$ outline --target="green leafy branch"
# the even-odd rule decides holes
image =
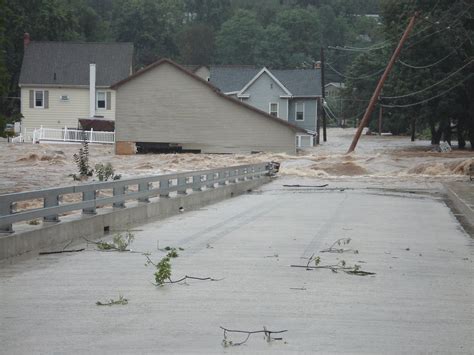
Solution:
[[[321,265],[321,258],[313,254],[309,259],[307,265],[291,265],[291,267],[305,268],[306,270],[319,269],[329,269],[336,274],[340,271],[352,275],[362,276],[375,275],[375,273],[361,270],[361,265],[356,264],[349,266],[344,259],[335,264]],[[315,265],[309,265],[313,263]]]
[[[171,284],[184,282],[189,279],[193,280],[208,281],[219,281],[222,279],[216,279],[209,277],[204,277],[204,278],[186,275],[180,279],[174,280],[171,279],[172,270],[171,269],[171,259],[179,256],[175,248],[170,248],[170,250],[165,257],[161,259],[158,263],[155,263],[150,259],[149,254],[143,254],[147,259],[145,266],[152,265],[154,266],[156,270],[154,274],[155,278],[154,286],[163,286],[166,284]]]
[[[127,305],[128,303],[128,299],[125,298],[121,295],[119,295],[119,299],[117,300],[111,299],[107,302],[103,302],[97,301],[96,304],[98,306],[103,306],[122,305]]]
[[[339,253],[349,252],[350,251],[354,253],[354,254],[358,254],[360,252],[357,250],[352,249],[336,248],[336,244],[337,246],[341,246],[347,245],[351,242],[351,238],[341,238],[337,240],[328,248],[320,251],[320,252]]]
[[[100,241],[96,242],[83,238],[89,243],[95,244],[99,250],[104,251],[111,251],[113,250],[122,252],[127,251],[131,251],[128,248],[130,244],[134,241],[135,237],[131,231],[127,230],[124,235],[120,232],[114,235],[112,242],[108,242]]]

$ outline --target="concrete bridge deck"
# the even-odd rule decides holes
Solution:
[[[157,262],[165,254],[156,247],[181,247],[178,258],[172,260],[172,277],[176,279],[184,275],[224,278],[219,282],[197,281],[156,287],[152,285],[154,269],[145,266],[146,258],[140,253],[99,252],[91,245],[75,245],[87,249],[79,253],[47,255],[0,265],[0,354],[44,353],[260,353],[444,353],[472,353],[474,321],[473,240],[462,228],[442,199],[436,195],[390,192],[364,188],[285,188],[284,183],[301,183],[294,180],[278,179],[260,190],[200,209],[136,228],[132,250],[152,253],[151,258]],[[281,341],[266,342],[261,335],[254,335],[241,347],[223,348],[220,326],[244,330],[258,330],[265,326],[271,330],[288,330]],[[375,272],[375,276],[355,276],[323,269],[307,271],[303,268],[291,268],[290,264],[304,264],[314,252],[321,257],[321,264],[335,264],[342,260],[351,265],[358,264],[366,271]],[[317,253],[340,238],[352,238],[347,248],[357,249],[358,253]],[[128,299],[129,304],[100,307],[94,303],[112,298],[117,299],[119,294]],[[243,339],[231,333],[233,342]],[[307,185],[320,183],[305,179]]]

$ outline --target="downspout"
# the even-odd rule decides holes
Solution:
[[[90,103],[90,118],[94,117],[96,113],[96,64],[91,62],[90,67],[89,83]]]

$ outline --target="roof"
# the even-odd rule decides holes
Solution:
[[[260,72],[261,68],[254,67],[250,66],[210,66],[210,83],[220,89],[223,93],[234,92],[238,92],[253,78]]]
[[[305,132],[307,131],[295,125],[274,116],[270,115],[270,114],[252,106],[245,103],[241,101],[228,96],[223,93],[217,88],[187,69],[167,58],[162,59],[157,61],[138,71],[132,75],[110,86],[113,89],[117,89],[121,86],[124,85],[135,78],[144,74],[154,68],[167,63],[173,66],[187,75],[203,84],[207,87],[211,89],[216,95],[237,105],[244,107],[249,110],[253,111],[259,114],[264,118],[269,119],[273,121],[278,124],[280,124],[299,132]]]
[[[321,96],[321,69],[290,69],[288,70],[269,70],[291,93],[294,96]],[[214,85],[224,93],[237,92],[246,86],[257,74],[261,72],[261,68],[244,66],[210,66],[210,83]]]
[[[344,89],[345,87],[345,83],[341,82],[331,82],[327,84],[326,83],[325,87],[332,86],[336,87],[337,88]]]
[[[80,126],[81,126],[83,130],[90,130],[92,129],[96,131],[104,131],[113,132],[115,129],[115,122],[111,120],[97,119],[79,119]]]
[[[89,86],[89,64],[96,63],[96,86],[108,87],[114,83],[125,78],[130,74],[133,56],[133,43],[104,43],[56,42],[40,42],[34,41],[29,43],[25,49],[19,82],[19,85],[52,85]]]

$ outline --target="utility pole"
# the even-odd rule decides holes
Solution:
[[[381,104],[380,103],[379,109],[378,126],[378,132],[381,137],[382,131],[382,122],[383,108]]]
[[[324,49],[321,45],[320,51],[321,69],[321,79],[322,99],[322,103],[324,106],[325,100],[325,79],[324,75],[325,65],[324,53]],[[326,122],[326,113],[323,106],[322,114],[323,134],[323,141],[325,142],[327,141]]]
[[[363,117],[360,123],[347,154],[354,151],[359,140],[363,129],[368,124],[371,115],[374,109],[375,104],[379,97],[380,93],[387,78],[393,66],[401,51],[403,45],[414,26],[416,19],[420,13],[416,12],[411,18],[409,23],[405,31],[400,40],[398,45],[393,54],[384,72],[381,77],[373,94]]]

